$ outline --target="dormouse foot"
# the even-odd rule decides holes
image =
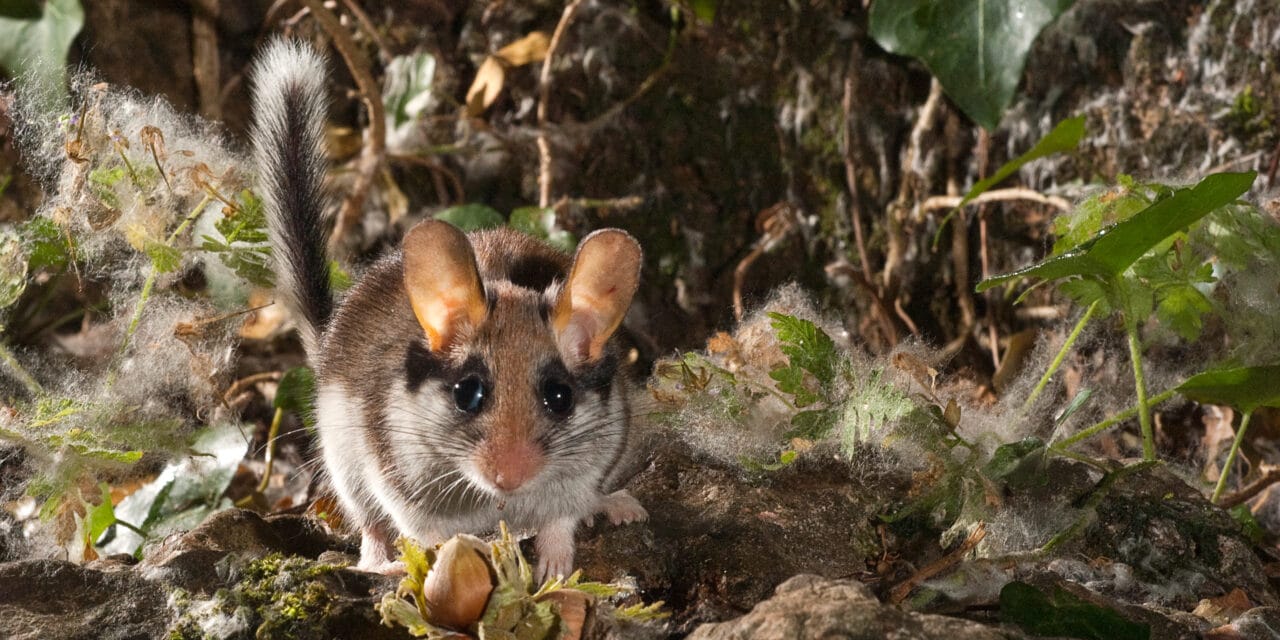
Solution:
[[[577,523],[576,519],[570,518],[555,521],[541,528],[537,533],[534,544],[537,560],[535,579],[540,583],[552,577],[567,577],[572,573],[575,548],[574,535]]]
[[[612,493],[601,498],[598,508],[598,513],[604,514],[612,524],[618,525],[644,521],[648,519],[648,514],[639,501],[624,489]]]
[[[391,534],[386,527],[379,525],[361,527],[361,545],[360,560],[356,568],[362,571],[387,575],[405,574],[405,567],[403,563],[395,560],[396,554],[392,541]]]

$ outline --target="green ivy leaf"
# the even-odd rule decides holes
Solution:
[[[937,78],[948,95],[970,118],[988,130],[996,128],[1020,81],[1028,52],[1040,31],[1071,5],[1071,0],[876,0],[870,8],[869,32],[879,45],[892,53],[919,58]]]
[[[1046,446],[1043,441],[1033,436],[1020,441],[1003,445],[997,448],[992,457],[984,467],[984,476],[994,480],[1004,480],[1010,488],[1021,489],[1037,486],[1042,486],[1048,481],[1044,471]]]
[[[100,539],[107,529],[116,523],[116,517],[111,499],[109,486],[104,481],[98,484],[101,494],[101,502],[97,505],[87,509],[85,519],[85,528],[86,544],[93,546]]]
[[[468,232],[490,228],[496,228],[504,225],[506,221],[500,213],[490,207],[479,204],[465,204],[448,208],[436,214],[434,218],[452,224],[464,232]]]
[[[1280,408],[1280,365],[1211,370],[1197,375],[1180,384],[1176,390],[1185,397],[1200,403],[1231,406],[1247,414],[1262,406]]]
[[[1000,594],[1000,616],[1002,621],[1014,623],[1029,633],[1039,636],[1059,636],[1089,640],[1150,640],[1150,625],[1130,621],[1115,610],[1093,604],[1074,595],[1059,586],[1055,586],[1051,596],[1026,583],[1015,581],[1005,585]]]
[[[66,103],[66,61],[71,44],[83,26],[84,12],[79,0],[49,0],[43,4],[30,0],[8,0],[0,5],[0,66],[25,89],[36,92],[53,106]]]
[[[982,292],[1007,281],[1024,277],[1036,277],[1051,280],[1072,276],[1090,276],[1104,278],[1119,276],[1148,251],[1173,234],[1185,229],[1213,210],[1233,202],[1250,188],[1256,176],[1254,172],[1240,173],[1221,173],[1208,176],[1193,187],[1178,190],[1170,197],[1158,201],[1130,218],[1102,230],[1090,240],[1062,254],[1017,271],[985,279],[978,284],[976,290]]]

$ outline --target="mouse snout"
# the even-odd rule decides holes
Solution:
[[[486,480],[499,490],[505,493],[514,492],[539,473],[544,463],[544,455],[538,446],[524,438],[511,440],[495,439],[486,443],[480,455],[479,463],[480,469]]]

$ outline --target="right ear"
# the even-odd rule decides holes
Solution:
[[[403,241],[404,283],[415,315],[426,335],[431,351],[438,353],[448,349],[464,328],[478,326],[487,315],[487,304],[473,249],[467,237],[455,227],[443,221],[427,220],[416,225],[407,233]]]

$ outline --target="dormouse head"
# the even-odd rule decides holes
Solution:
[[[444,427],[431,429],[437,442],[429,442],[472,486],[494,497],[505,497],[551,481],[566,473],[590,474],[611,462],[622,445],[627,411],[625,393],[612,393],[620,357],[609,341],[620,325],[637,288],[641,263],[641,247],[628,233],[614,229],[599,230],[583,239],[566,271],[563,258],[536,241],[509,231],[478,237],[480,260],[470,238],[454,227],[438,220],[415,225],[404,240],[404,281],[413,312],[424,333],[418,363],[409,363],[422,379],[412,397],[419,415]],[[541,277],[527,277],[522,271],[543,272]]]

